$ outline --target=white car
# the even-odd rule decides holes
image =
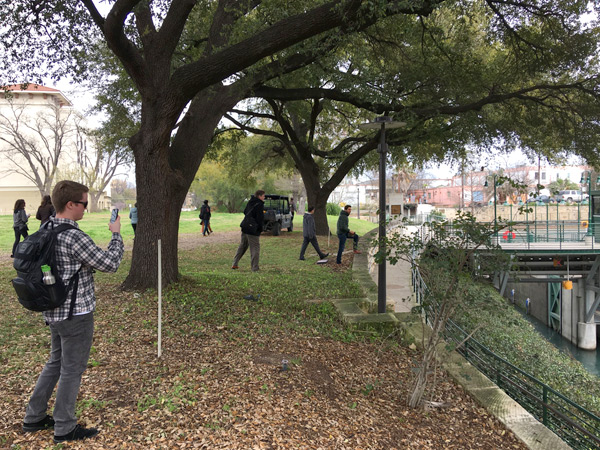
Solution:
[[[567,202],[579,202],[583,200],[584,198],[580,190],[561,190],[555,197],[558,202],[564,201]]]

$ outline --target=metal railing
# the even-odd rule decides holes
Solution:
[[[495,233],[490,236],[492,244],[497,244],[503,247],[523,249],[538,249],[546,247],[560,250],[575,249],[600,251],[600,224],[593,223],[561,220],[562,221],[522,222],[511,222],[505,225]],[[431,239],[435,239],[435,228],[424,224],[419,231],[419,237],[425,242]],[[462,228],[454,227],[453,221],[445,221],[444,226],[445,237],[455,236],[464,232]],[[490,232],[493,232],[493,224],[490,224]]]
[[[600,230],[597,225],[592,223],[563,220],[559,221],[527,222],[518,222],[512,223],[504,229],[499,231],[496,237],[500,245],[512,243],[520,244],[528,248],[537,243],[551,243],[558,244],[559,249],[564,248],[563,244],[570,243],[579,243],[591,249],[600,249],[599,245],[595,241],[599,237],[596,233]]]
[[[600,449],[600,417],[580,406],[541,381],[502,358],[473,338],[453,321],[449,320],[445,327],[444,336],[447,341],[451,341],[457,344],[457,351],[461,354],[475,367],[493,381],[511,397],[543,424],[554,432],[574,449],[588,450],[593,449]],[[435,307],[423,303],[428,289],[417,267],[413,264],[412,271],[413,288],[415,292],[417,303],[423,305],[427,323],[435,316]],[[458,346],[463,341],[463,345]]]

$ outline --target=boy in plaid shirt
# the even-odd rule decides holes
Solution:
[[[65,285],[78,273],[79,279],[76,285],[76,299],[72,317],[69,318],[72,291],[67,293],[67,300],[62,306],[42,313],[50,328],[52,345],[50,357],[39,377],[27,408],[23,426],[25,433],[54,427],[54,441],[58,443],[85,439],[97,435],[99,430],[92,428],[87,429],[77,424],[75,405],[79,390],[82,375],[87,365],[93,337],[94,325],[93,313],[96,305],[93,275],[94,269],[106,272],[116,272],[123,256],[124,246],[120,231],[120,217],[113,223],[108,224],[112,237],[107,250],[103,250],[96,246],[91,238],[80,230],[76,222],[82,218],[88,203],[88,188],[80,183],[65,180],[58,183],[52,192],[52,201],[56,210],[56,218],[52,220],[55,226],[66,223],[77,227],[60,233],[57,237],[56,250],[57,269]],[[53,418],[47,414],[48,400],[58,382]]]

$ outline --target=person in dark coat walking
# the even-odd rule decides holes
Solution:
[[[211,209],[208,203],[208,200],[204,200],[200,213],[200,218],[202,222],[202,230],[203,236],[209,235],[212,231],[210,227]]]
[[[321,260],[325,258],[330,254],[328,253],[323,253],[320,249],[316,236],[316,227],[313,215],[314,213],[314,206],[308,206],[308,212],[305,213],[303,217],[303,238],[304,238],[301,249],[300,254],[299,260],[305,260],[304,255],[309,243],[311,243],[319,256]]]
[[[28,229],[27,222],[30,215],[25,212],[25,208],[26,204],[24,199],[18,199],[15,204],[14,208],[13,217],[13,226],[15,237],[15,241],[13,245],[11,257],[14,257],[15,252],[18,245],[20,241],[20,237],[27,238],[28,236]]]
[[[38,209],[36,215],[36,219],[41,220],[40,227],[45,224],[48,220],[56,214],[55,208],[52,204],[51,197],[50,195],[44,195],[41,204]]]
[[[253,272],[259,271],[260,235],[263,229],[264,215],[264,207],[265,191],[261,190],[257,190],[253,197],[249,201],[244,211],[245,218],[242,224],[246,220],[246,216],[250,216],[255,221],[257,226],[254,230],[250,228],[241,225],[241,241],[233,261],[232,269],[239,269],[238,265],[239,261],[250,246],[251,262],[251,267]]]

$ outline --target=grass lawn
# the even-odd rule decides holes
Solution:
[[[94,343],[76,407],[80,423],[100,428],[100,435],[83,443],[68,445],[75,449],[186,449],[197,448],[256,449],[340,449],[459,449],[470,448],[525,449],[524,445],[440,372],[428,398],[451,406],[432,410],[410,409],[407,404],[417,352],[401,346],[396,337],[351,330],[342,323],[329,299],[363,296],[361,288],[351,277],[352,251],[344,256],[344,264],[317,265],[312,249],[304,262],[296,259],[303,235],[285,232],[280,236],[261,236],[261,272],[251,273],[248,254],[243,257],[239,271],[229,269],[238,242],[218,242],[199,237],[196,246],[179,252],[181,281],[164,288],[162,358],[157,357],[157,292],[123,292],[118,288],[130,269],[130,251],[116,274],[95,273],[97,302]],[[49,353],[49,331],[38,313],[26,311],[17,302],[9,280],[15,275],[8,259],[0,261],[0,376],[0,448],[23,449],[59,449],[52,444],[52,430],[23,435],[20,426],[28,398]],[[109,214],[90,215],[81,223],[83,230],[102,236]],[[223,231],[227,226],[235,236],[241,216],[215,215],[213,229]],[[181,233],[200,233],[193,213],[183,213]],[[257,302],[243,299],[248,294],[261,297]],[[359,233],[366,231],[351,223]]]
[[[107,244],[110,238],[108,231],[108,224],[110,216],[109,211],[94,213],[86,213],[83,219],[78,222],[81,229],[91,236],[98,245]],[[239,225],[243,218],[243,214],[213,213],[211,219],[211,227],[216,231],[239,231]],[[12,215],[0,215],[0,251],[11,251],[14,240],[14,232],[12,226]],[[201,229],[197,211],[182,211],[179,229],[179,234],[190,234],[201,233]],[[133,233],[128,216],[130,213],[126,210],[121,212],[122,234],[125,243],[131,243],[133,239]],[[350,218],[350,228],[357,231],[361,236],[378,225],[367,221]],[[39,221],[32,216],[29,221],[29,234],[39,229]],[[302,229],[302,216],[296,215],[294,219],[294,232]],[[328,222],[331,230],[335,234],[337,216],[328,216]]]

